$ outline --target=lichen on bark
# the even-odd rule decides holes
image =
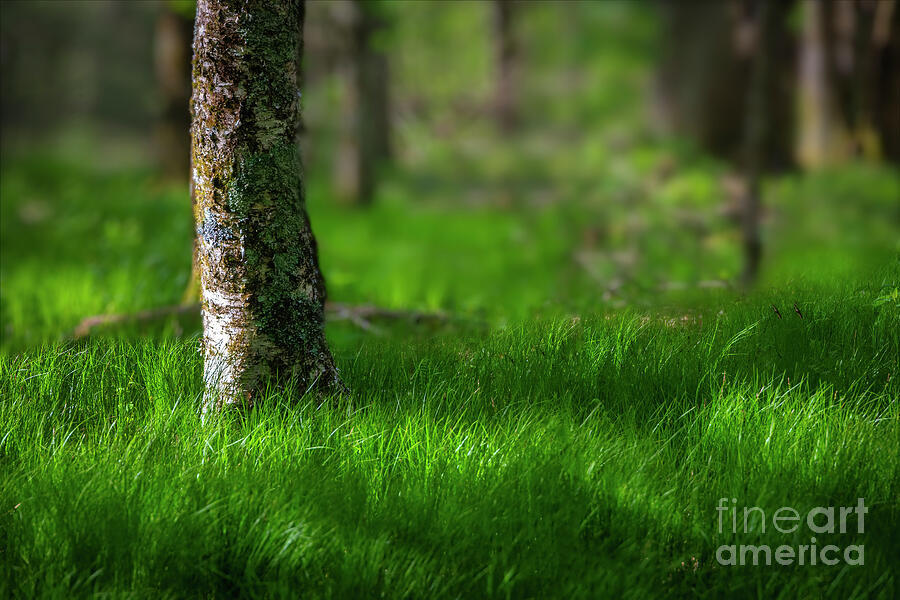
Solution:
[[[316,244],[305,208],[300,157],[296,138],[300,121],[298,70],[302,47],[303,3],[299,0],[199,0],[197,7],[194,38],[192,113],[192,182],[203,306],[205,409],[240,402],[252,402],[260,388],[274,380],[328,390],[344,389],[324,337],[324,283],[318,265]]]

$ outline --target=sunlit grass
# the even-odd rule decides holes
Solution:
[[[0,591],[22,596],[131,595],[157,597],[211,596],[408,597],[801,597],[892,597],[900,553],[900,386],[900,299],[891,197],[896,184],[885,170],[857,167],[773,183],[771,233],[787,230],[795,237],[773,237],[762,283],[756,291],[648,288],[663,272],[687,282],[720,275],[715,260],[693,262],[704,246],[683,237],[656,204],[699,201],[715,179],[715,167],[696,165],[669,183],[660,197],[641,198],[632,209],[652,216],[641,238],[617,228],[625,205],[600,207],[576,198],[528,208],[493,202],[458,207],[440,193],[418,203],[416,178],[392,177],[373,210],[334,207],[323,181],[313,178],[306,187],[331,299],[393,308],[441,311],[453,317],[447,326],[378,324],[382,336],[333,322],[327,331],[351,395],[329,401],[273,389],[252,411],[199,422],[202,368],[196,333],[162,325],[146,340],[127,327],[84,342],[59,341],[87,314],[134,311],[179,302],[190,268],[190,211],[184,186],[162,186],[142,172],[103,173],[46,156],[4,162],[0,208],[0,325]],[[870,509],[865,534],[820,535],[819,544],[865,544],[865,566],[721,567],[714,556],[721,543],[807,544],[804,534],[718,533],[716,507],[721,497],[766,510],[855,504],[862,497]],[[600,278],[615,275],[601,257],[627,241],[643,252],[631,281],[616,296],[572,259],[585,245],[584,233],[608,217],[611,245],[594,247]],[[815,200],[820,223],[839,218],[841,226],[804,228],[798,220]],[[737,240],[725,227],[718,234],[724,256],[736,252]],[[849,190],[859,188],[861,211],[846,207]],[[624,199],[640,193],[623,175]]]
[[[77,137],[57,139],[54,151],[3,154],[0,187],[0,596],[47,597],[626,598],[893,598],[900,583],[900,303],[898,179],[890,167],[848,165],[828,171],[765,178],[763,278],[750,294],[731,285],[741,269],[740,238],[722,179],[734,170],[681,140],[655,139],[642,112],[655,22],[649,10],[631,2],[579,3],[566,7],[595,34],[575,37],[557,4],[535,5],[523,12],[522,132],[501,137],[482,108],[491,94],[487,4],[398,4],[404,13],[393,32],[395,90],[417,101],[397,105],[397,168],[382,180],[374,206],[363,210],[337,205],[327,181],[337,120],[335,86],[323,81],[304,91],[304,115],[311,132],[305,189],[331,301],[449,315],[447,324],[376,323],[378,334],[339,321],[328,324],[328,337],[351,394],[326,400],[274,388],[248,413],[231,412],[200,422],[202,368],[197,329],[183,331],[163,319],[143,339],[127,326],[75,343],[66,336],[88,314],[127,313],[179,303],[190,275],[191,219],[187,185],[159,183],[148,169],[116,162],[120,149],[98,155]],[[819,545],[865,544],[865,566],[722,567],[714,555],[720,544],[809,544],[807,528],[792,534],[718,531],[716,508],[722,497],[765,509],[867,504],[866,533],[819,535]]]
[[[50,131],[52,151],[30,138],[27,150],[3,153],[0,179],[0,597],[229,598],[894,598],[900,585],[900,181],[891,167],[851,164],[823,172],[765,176],[762,279],[748,294],[732,284],[741,270],[741,241],[726,180],[736,170],[687,142],[654,137],[647,114],[657,22],[650,4],[606,1],[532,4],[521,11],[520,132],[502,136],[492,122],[491,8],[483,2],[378,3],[398,15],[383,41],[390,49],[396,164],[385,171],[373,206],[363,209],[338,205],[328,182],[340,122],[340,83],[324,75],[303,90],[307,201],[331,301],[442,313],[447,323],[375,323],[377,334],[345,322],[328,323],[328,337],[350,394],[325,399],[273,388],[248,412],[230,411],[201,422],[202,366],[197,329],[162,320],[145,330],[124,326],[78,342],[67,336],[88,315],[132,312],[179,303],[190,278],[192,220],[187,184],[160,184],[134,141],[88,130]],[[723,497],[773,513],[780,507],[853,506],[866,499],[866,531],[818,535],[818,545],[865,545],[864,566],[721,566],[714,553],[723,544],[809,545],[809,532],[719,531],[717,507]]]
[[[422,597],[595,597],[599,595],[796,597],[825,592],[841,597],[889,597],[896,582],[900,512],[898,312],[867,293],[846,299],[802,299],[804,319],[787,312],[781,320],[762,302],[728,306],[723,315],[695,315],[691,322],[637,314],[579,321],[555,320],[498,332],[407,343],[387,337],[335,348],[352,396],[330,402],[274,391],[248,415],[227,414],[203,425],[198,414],[202,367],[194,339],[138,342],[100,339],[77,345],[47,346],[0,359],[0,496],[3,585],[21,595],[109,593],[181,597],[185,595],[272,595]],[[866,534],[819,536],[840,545],[865,543],[865,567],[722,567],[715,564],[714,549],[724,543],[808,544],[802,535],[717,533],[715,505],[722,496],[770,511],[782,506],[852,505],[862,496],[870,508]]]

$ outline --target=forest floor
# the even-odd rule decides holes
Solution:
[[[201,372],[196,311],[104,327],[84,339],[71,339],[85,317],[153,312],[180,303],[190,277],[192,221],[187,183],[166,184],[105,134],[103,148],[54,131],[52,147],[3,152],[0,184],[0,597],[581,598],[896,598],[900,591],[900,180],[891,167],[855,164],[816,173],[773,174],[764,181],[763,268],[755,289],[745,293],[731,284],[741,271],[741,242],[734,216],[740,185],[732,168],[683,141],[658,138],[645,111],[659,38],[649,3],[529,3],[523,17],[522,129],[509,138],[498,136],[483,108],[492,88],[488,3],[406,3],[391,39],[392,94],[396,101],[397,172],[387,172],[372,207],[364,210],[336,204],[327,179],[339,119],[336,81],[322,80],[304,90],[308,203],[330,299],[340,307],[372,306],[391,314],[440,314],[441,318],[365,318],[365,323],[334,310],[326,331],[350,395],[334,403],[274,390],[248,414],[228,413],[200,423]],[[806,558],[773,565],[726,565],[730,545],[782,547]],[[820,534],[804,520],[811,508],[835,507],[836,530]],[[856,511],[861,497],[866,508],[862,532]]]
[[[78,341],[64,339],[88,315],[133,312],[178,303],[190,271],[190,215],[183,186],[161,185],[139,170],[104,172],[41,157],[5,161],[2,180],[0,418],[0,594],[25,597],[105,595],[147,597],[234,596],[441,598],[476,597],[825,597],[892,598],[900,584],[900,269],[887,227],[871,214],[889,210],[896,183],[887,173],[856,166],[835,174],[780,181],[775,188],[791,192],[774,210],[786,215],[806,197],[843,225],[837,243],[769,254],[768,277],[753,294],[699,285],[717,272],[684,272],[679,256],[612,287],[576,258],[587,256],[600,268],[616,264],[601,242],[571,231],[583,222],[564,207],[459,206],[413,202],[394,189],[370,212],[329,206],[319,182],[309,182],[310,204],[332,298],[339,302],[450,314],[453,319],[372,321],[373,329],[335,320],[327,331],[351,395],[334,404],[274,391],[251,412],[200,422],[201,370],[196,324],[164,319],[140,336],[127,326]],[[852,513],[845,532],[815,533],[803,520],[795,532],[779,533],[771,520],[779,508],[854,507],[864,498],[864,532]],[[716,550],[729,545],[817,546],[817,565],[721,565]],[[838,565],[822,565],[820,550],[835,545]],[[654,278],[659,272],[683,272],[682,285]],[[846,216],[848,194],[855,197],[859,220]]]

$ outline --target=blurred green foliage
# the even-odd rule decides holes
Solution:
[[[391,60],[398,161],[383,177],[375,205],[367,211],[345,207],[333,201],[331,152],[338,116],[333,107],[343,90],[333,75],[304,90],[307,143],[307,195],[331,299],[351,303],[370,303],[385,307],[448,311],[498,324],[535,316],[600,312],[623,306],[683,309],[717,303],[741,292],[730,287],[741,267],[740,238],[735,218],[734,167],[706,155],[687,141],[657,136],[648,124],[647,102],[653,70],[656,21],[649,5],[622,2],[522,4],[516,27],[521,58],[522,128],[511,136],[500,135],[487,110],[492,74],[489,6],[483,3],[401,3],[384,4],[395,21],[385,34]],[[124,137],[70,128],[50,147],[38,143],[5,150],[0,181],[0,250],[3,348],[19,348],[62,335],[89,314],[133,311],[178,302],[190,273],[191,218],[186,185],[157,181],[150,161]],[[773,176],[765,184],[763,291],[796,284],[829,286],[841,279],[864,280],[897,260],[900,182],[891,167],[851,164],[827,171]]]

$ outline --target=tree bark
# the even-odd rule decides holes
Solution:
[[[292,381],[301,391],[310,387],[331,390],[344,389],[324,337],[324,282],[318,267],[317,249],[305,208],[297,134],[300,122],[299,63],[302,50],[303,3],[299,0],[199,0],[195,20],[192,113],[193,192],[202,296],[205,395],[204,410],[236,403],[252,403],[260,390],[274,380],[280,386]]]

